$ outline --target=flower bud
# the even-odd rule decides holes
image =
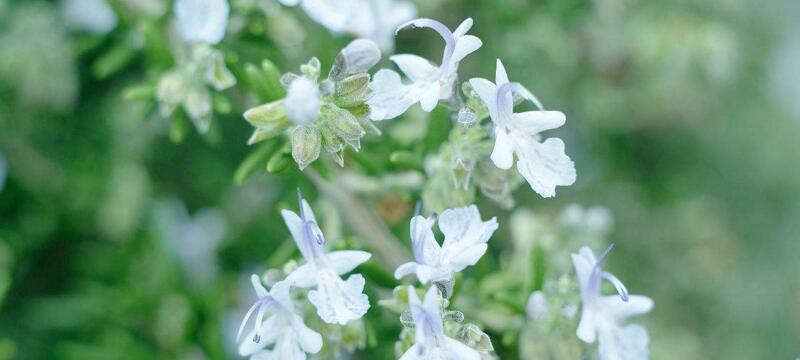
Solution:
[[[357,39],[348,44],[337,56],[334,64],[328,76],[333,80],[339,80],[356,73],[365,73],[373,66],[379,62],[381,57],[381,52],[377,45],[373,41],[365,39]]]
[[[159,103],[159,112],[162,117],[169,117],[174,111],[184,100],[186,90],[188,86],[184,78],[180,72],[176,71],[172,71],[161,78],[157,86],[156,93],[156,97]]]
[[[366,132],[355,117],[355,116],[346,110],[333,106],[326,106],[321,113],[322,120],[326,125],[336,136],[340,137],[343,141],[357,149],[359,146],[359,140],[364,136]]]
[[[344,108],[348,108],[357,106],[365,102],[371,93],[369,86],[370,76],[366,73],[359,73],[345,78],[335,83],[334,102],[337,105]]]
[[[321,140],[319,131],[314,126],[299,126],[294,129],[291,136],[292,148],[292,156],[299,167],[302,170],[319,157],[321,145]]]

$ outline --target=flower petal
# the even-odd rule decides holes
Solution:
[[[648,345],[649,339],[647,332],[642,326],[636,325],[631,325],[623,327],[613,326],[603,328],[599,333],[599,343],[598,352],[600,360],[636,360],[649,359]]]
[[[599,302],[597,306],[602,308],[604,312],[608,314],[616,320],[620,321],[632,316],[648,313],[653,307],[653,300],[647,296],[635,295],[629,296],[628,301],[623,301],[618,295],[613,295],[609,296],[604,296],[598,299]]]
[[[401,356],[399,360],[423,360],[423,357],[421,356],[421,352],[418,345],[415,344],[408,348],[405,353]]]
[[[584,303],[579,324],[576,333],[577,337],[581,340],[587,343],[591,343],[595,342],[597,329],[596,330],[595,322],[592,311],[587,308]]]
[[[400,279],[410,274],[416,273],[417,263],[412,262],[408,262],[401,265],[396,269],[394,274],[395,278],[399,280]]]
[[[390,56],[390,60],[397,64],[401,71],[410,79],[415,82],[426,81],[431,81],[438,70],[436,66],[432,64],[426,59],[416,55],[408,54],[402,54],[398,55]]]
[[[410,223],[410,233],[412,244],[413,253],[417,262],[421,264],[431,265],[437,262],[440,255],[441,249],[434,236],[432,229],[435,220],[432,218],[428,218],[418,215],[413,217]]]
[[[304,352],[314,354],[318,353],[322,349],[323,341],[321,335],[315,331],[307,327],[300,316],[294,314],[292,324],[297,340]]]
[[[454,64],[461,61],[468,55],[478,50],[482,45],[482,41],[478,37],[471,35],[467,35],[457,39],[455,49],[451,59],[451,63]]]
[[[487,108],[491,117],[495,122],[499,121],[497,110],[496,97],[497,87],[489,80],[481,78],[474,78],[469,80],[469,83]]]
[[[340,251],[332,252],[327,255],[331,265],[337,274],[341,275],[351,271],[361,264],[367,261],[371,257],[370,253],[364,251],[350,250],[345,251]]]
[[[472,27],[473,25],[473,19],[471,18],[466,18],[453,32],[453,36],[456,37],[464,36]]]
[[[374,121],[392,119],[402,114],[412,105],[416,102],[415,96],[411,96],[409,87],[403,84],[399,74],[391,70],[385,69],[381,69],[373,76],[373,80],[370,86],[374,94],[365,102],[370,106],[370,118]]]
[[[497,87],[499,87],[510,82],[505,68],[501,60],[497,58],[496,65],[496,70],[495,83]]]
[[[286,281],[295,287],[302,288],[307,288],[314,287],[317,283],[317,272],[315,266],[307,263],[298,267],[287,276]]]
[[[362,275],[356,274],[349,277],[347,281],[344,281],[336,274],[332,270],[326,269],[318,273],[319,280],[317,288],[308,293],[308,299],[317,308],[317,313],[323,321],[332,324],[338,324],[343,325],[352,320],[359,319],[365,314],[369,307],[368,296],[362,293],[364,287],[365,281]]]
[[[297,214],[289,210],[283,209],[281,213],[285,223],[291,234],[298,248],[307,262],[313,261],[313,254],[308,247],[308,244],[305,238],[305,233],[303,229],[303,221]]]
[[[440,96],[440,92],[442,89],[438,81],[429,83],[421,84],[418,89],[419,93],[419,101],[422,108],[425,112],[431,112],[435,108],[439,101]]]
[[[511,138],[505,128],[500,126],[495,126],[495,145],[490,157],[493,163],[500,169],[507,170],[513,166],[513,159],[514,149]],[[519,152],[516,153],[519,157]]]
[[[514,148],[518,158],[517,165],[518,171],[528,182],[532,189],[543,197],[547,198],[555,196],[555,190],[557,186],[567,186],[573,184],[576,179],[576,173],[574,163],[565,153],[565,147],[563,141],[557,138],[549,138],[543,143],[536,142],[531,139],[522,139],[518,138],[513,139]]]
[[[449,353],[448,359],[467,360],[480,360],[481,358],[480,353],[463,343],[457,340],[444,336],[442,339],[442,347],[446,349],[446,353]]]
[[[514,122],[510,125],[517,129],[518,129],[527,134],[532,135],[540,133],[540,132],[560,127],[564,125],[566,119],[564,113],[557,111],[529,111],[527,112],[513,114]]]
[[[449,260],[452,270],[456,272],[460,272],[467,267],[475,265],[478,261],[485,253],[488,247],[486,244],[478,244],[466,248],[452,256]]]

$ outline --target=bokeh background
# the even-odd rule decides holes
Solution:
[[[567,113],[567,126],[558,130],[578,168],[578,182],[547,201],[522,187],[515,196],[520,205],[541,213],[557,213],[568,203],[608,206],[615,218],[610,240],[617,244],[610,267],[634,292],[654,297],[657,307],[640,321],[649,327],[653,359],[795,359],[800,351],[800,2],[789,0],[756,1],[525,0],[482,1],[419,0],[419,14],[454,25],[469,15],[475,19],[474,33],[484,40],[484,47],[462,64],[461,75],[492,77],[496,57],[504,61],[511,77],[531,88],[549,107]],[[238,325],[249,273],[281,265],[291,254],[286,231],[275,209],[292,206],[294,186],[300,183],[312,198],[316,192],[296,171],[277,175],[256,174],[239,186],[231,179],[250,149],[245,144],[252,128],[239,116],[246,97],[231,89],[231,112],[217,115],[210,136],[199,136],[187,124],[183,129],[157,116],[152,103],[124,100],[125,88],[153,80],[170,65],[159,38],[169,23],[170,4],[156,0],[112,0],[120,24],[106,36],[91,35],[72,29],[57,2],[0,0],[0,359],[234,359],[231,329]],[[268,58],[288,72],[315,54],[327,65],[349,38],[332,36],[297,9],[271,14],[253,13],[231,19],[229,30],[240,35],[219,48],[244,59],[228,58],[234,70],[246,60]],[[416,195],[390,192],[369,200],[401,235]],[[441,42],[423,31],[400,35],[397,49],[437,57]],[[379,342],[393,343],[398,326],[377,334]],[[486,211],[504,222],[508,214],[498,209]],[[270,0],[232,1],[237,7]],[[367,152],[380,141],[364,144]]]

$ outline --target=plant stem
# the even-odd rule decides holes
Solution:
[[[356,197],[342,184],[328,182],[312,169],[308,168],[305,172],[320,192],[334,203],[339,210],[342,217],[359,238],[367,242],[373,250],[376,257],[381,263],[391,271],[411,258],[407,249],[399,245],[400,241],[394,236],[385,224],[365,203]]]

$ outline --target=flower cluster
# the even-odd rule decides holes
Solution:
[[[251,277],[258,299],[245,316],[237,336],[237,341],[241,340],[239,353],[243,356],[253,355],[252,359],[304,359],[306,353],[315,354],[321,350],[323,342],[320,334],[308,328],[301,317],[296,312],[290,293],[291,289],[314,289],[307,292],[307,299],[316,309],[317,314],[325,323],[343,325],[361,318],[370,307],[367,296],[363,293],[365,281],[361,274],[355,274],[344,280],[340,276],[350,272],[370,258],[372,254],[362,251],[341,251],[327,252],[324,247],[326,240],[318,225],[316,218],[311,208],[298,189],[299,214],[288,210],[281,210],[282,216],[305,262],[294,270],[283,280],[278,282],[267,292],[257,274]],[[256,310],[255,326],[248,336],[241,338],[242,332]],[[264,349],[274,344],[273,349]],[[269,312],[270,317],[264,319]]]
[[[400,359],[480,359],[482,353],[492,352],[491,341],[473,324],[462,325],[463,313],[450,311],[444,314],[441,309],[447,307],[447,298],[451,296],[456,274],[468,267],[476,264],[485,253],[488,247],[486,243],[498,227],[495,217],[487,221],[482,221],[477,207],[473,206],[446,210],[438,218],[439,228],[445,237],[441,247],[437,242],[432,230],[435,220],[418,215],[411,220],[410,229],[414,261],[399,266],[395,272],[395,277],[399,279],[413,273],[423,285],[433,283],[426,292],[424,302],[421,304],[414,287],[408,287],[407,299],[412,321],[403,322],[407,329],[414,331],[413,344],[405,350]],[[448,321],[457,325],[448,327],[443,324]]]

